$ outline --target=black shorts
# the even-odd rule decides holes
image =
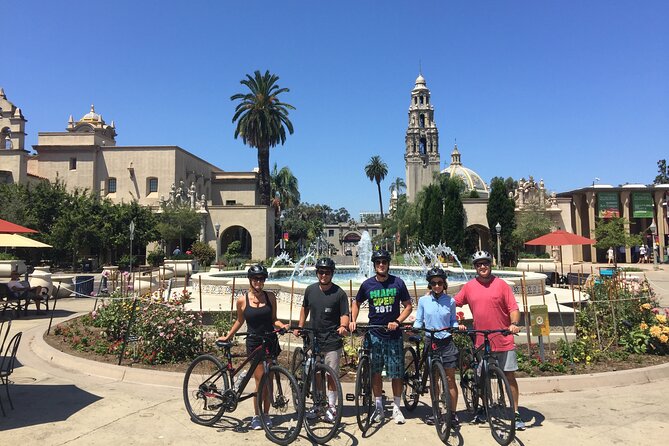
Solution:
[[[435,358],[440,359],[444,368],[455,368],[458,363],[458,358],[459,352],[455,344],[452,340],[452,336],[450,336],[444,340],[436,340],[431,346],[427,341],[425,344],[425,350],[435,348]]]
[[[280,345],[279,347],[278,337],[275,335],[271,337],[271,338],[267,344],[269,348],[270,356],[277,358],[281,351]],[[262,344],[262,338],[254,336],[246,338],[246,345],[247,355],[249,355],[258,347]]]

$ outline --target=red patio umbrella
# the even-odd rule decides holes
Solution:
[[[1,219],[0,220],[0,233],[14,234],[17,233],[38,233],[38,231]]]
[[[563,275],[562,253],[562,246],[577,245],[587,245],[596,243],[596,241],[592,239],[575,234],[562,230],[557,230],[524,243],[527,245],[544,246],[559,246],[560,248],[561,274]]]

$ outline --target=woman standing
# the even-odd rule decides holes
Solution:
[[[426,277],[430,293],[420,298],[413,328],[423,328],[435,330],[450,327],[465,329],[466,327],[459,327],[457,320],[455,299],[446,293],[447,283],[445,270],[435,267],[428,271]],[[440,357],[446,373],[451,400],[452,420],[452,426],[459,426],[459,420],[456,413],[458,393],[458,387],[455,380],[455,369],[458,359],[458,350],[451,334],[447,332],[435,333],[434,343],[437,347],[436,355]],[[432,425],[434,420],[428,416],[427,423]],[[432,347],[429,342],[425,342],[425,349]]]
[[[237,318],[227,334],[218,339],[222,341],[228,341],[246,322],[249,335],[246,339],[246,345],[247,355],[251,353],[262,344],[262,337],[276,328],[289,328],[277,318],[277,311],[276,296],[272,293],[263,290],[268,274],[267,269],[259,264],[250,267],[247,273],[250,285],[248,292],[238,298],[236,303],[237,313]],[[274,357],[278,356],[280,352],[277,335],[273,333],[270,343],[270,354]],[[251,428],[255,430],[263,429],[256,404],[253,406],[256,413],[251,422]],[[263,365],[259,364],[253,372],[256,385],[256,394],[263,374]],[[264,401],[263,412],[268,414],[269,408],[269,401]]]

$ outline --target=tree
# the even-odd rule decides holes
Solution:
[[[465,228],[466,224],[465,217],[465,213],[461,195],[465,189],[464,184],[461,179],[444,177],[441,183],[441,188],[444,199],[444,213],[442,223],[442,233],[443,241],[462,259],[465,255]]]
[[[184,247],[184,240],[193,240],[198,236],[201,226],[201,216],[187,205],[177,204],[165,204],[162,209],[157,226],[157,230],[163,240],[170,241],[179,240],[179,246]]]
[[[388,172],[388,168],[386,163],[377,155],[371,157],[369,163],[365,167],[365,173],[369,180],[376,182],[377,185],[379,202],[381,217],[382,222],[384,218],[382,197],[381,192],[380,183],[386,176]]]
[[[420,222],[418,235],[421,242],[427,245],[436,245],[441,241],[442,231],[443,208],[442,195],[440,187],[434,183],[424,188],[424,199],[420,208]]]
[[[394,181],[390,184],[389,190],[391,193],[396,192],[398,197],[403,194],[406,189],[406,184],[404,180],[400,177],[396,177]]]
[[[657,161],[658,171],[658,175],[655,177],[654,184],[669,184],[669,168],[667,165],[666,159],[662,159]]]
[[[595,236],[596,242],[594,246],[599,249],[608,250],[609,247],[613,247],[615,251],[620,247],[629,247],[643,244],[643,238],[637,234],[632,235],[625,232],[625,227],[630,222],[621,217],[608,219],[601,219],[597,221],[595,229]],[[614,255],[614,259],[618,257]],[[617,260],[614,260],[616,263],[617,266]]]
[[[514,243],[521,251],[524,247],[524,243],[528,241],[550,232],[552,225],[552,221],[547,215],[545,209],[540,206],[538,202],[527,202],[523,210],[516,215],[516,227],[513,232],[513,237]]]
[[[297,179],[289,168],[284,166],[279,170],[277,170],[277,165],[275,162],[271,175],[271,191],[273,197],[277,197],[278,193],[279,203],[284,209],[300,203],[300,194]]]
[[[280,88],[277,84],[279,77],[267,71],[263,74],[257,69],[253,76],[249,75],[239,82],[249,88],[249,93],[239,93],[230,97],[232,101],[239,101],[236,107],[232,122],[237,124],[234,135],[236,140],[240,134],[244,144],[257,149],[259,176],[259,192],[261,205],[270,205],[270,192],[269,149],[275,146],[279,143],[284,144],[286,139],[286,130],[293,135],[293,126],[288,117],[288,109],[296,109],[291,105],[280,101],[279,97],[281,93],[289,92],[289,88]]]
[[[513,238],[513,232],[515,228],[515,220],[514,216],[515,204],[514,200],[508,197],[507,183],[513,182],[500,177],[496,177],[491,180],[491,189],[488,202],[487,211],[487,217],[488,225],[493,241],[497,236],[495,227],[498,222],[501,226],[501,247],[502,263],[508,264],[514,259]]]

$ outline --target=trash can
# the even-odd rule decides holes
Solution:
[[[75,291],[75,297],[80,297],[89,296],[92,294],[94,287],[94,276],[83,275],[79,276],[76,276],[74,285]]]
[[[93,264],[92,259],[87,259],[82,261],[82,271],[85,272],[92,272],[93,268]]]

